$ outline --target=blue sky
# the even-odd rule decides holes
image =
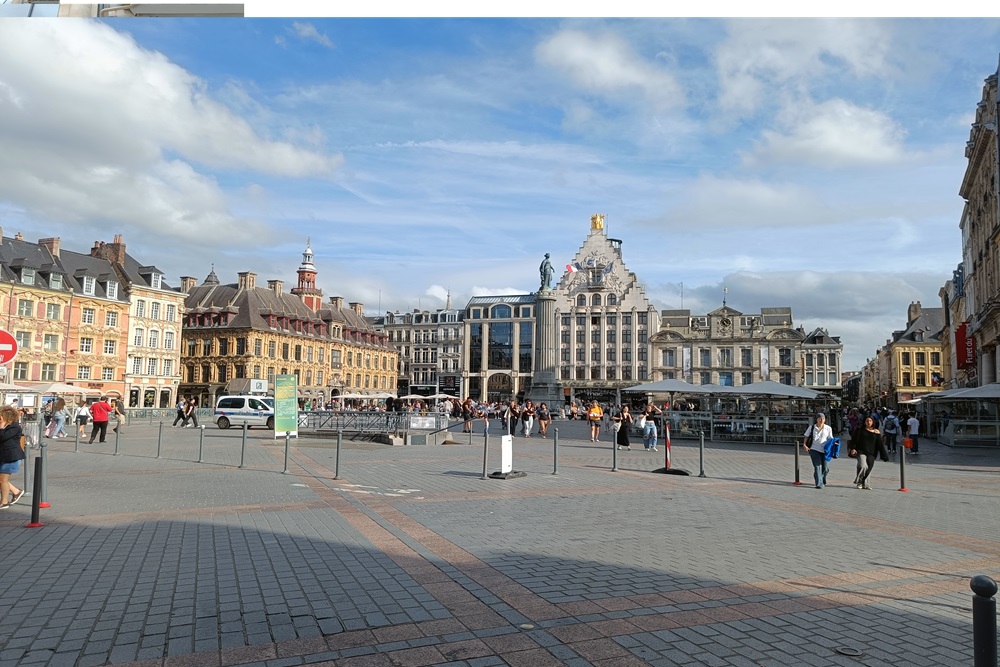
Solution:
[[[174,285],[181,274],[204,278],[213,265],[224,282],[247,270],[292,284],[306,239],[310,237],[323,293],[363,302],[367,311],[441,307],[448,289],[458,305],[474,294],[533,291],[542,254],[549,251],[560,267],[570,260],[588,232],[591,213],[606,213],[608,235],[623,239],[624,258],[658,308],[682,307],[703,312],[719,307],[725,284],[730,306],[746,312],[787,304],[806,329],[822,325],[845,343],[846,368],[858,368],[904,321],[910,300],[938,307],[938,291],[961,259],[959,188],[965,169],[964,147],[984,78],[997,70],[1000,29],[998,20],[452,19],[274,19],[227,20],[5,21],[0,23],[0,213],[5,235],[20,231],[29,239],[60,235],[64,246],[80,251],[122,232],[131,254],[164,270]]]

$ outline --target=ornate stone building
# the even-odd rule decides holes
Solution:
[[[652,355],[651,335],[659,328],[659,316],[636,276],[624,264],[621,240],[606,236],[604,215],[598,214],[591,217],[590,232],[554,289],[557,356],[556,365],[559,382],[570,399],[615,401],[617,390],[651,379]]]
[[[866,404],[884,407],[898,408],[901,401],[908,401],[943,389],[945,364],[943,339],[945,335],[944,318],[944,308],[922,308],[920,302],[912,302],[908,307],[906,328],[895,332],[866,364],[862,371],[860,400]]]
[[[64,382],[98,390],[115,397],[124,397],[127,338],[129,323],[129,297],[112,264],[103,258],[62,250],[59,238],[47,238],[34,243],[24,241],[20,233],[12,238],[4,238],[0,229],[0,283],[4,283],[0,300],[5,322],[3,326],[18,342],[19,352],[13,362],[5,366],[0,380],[17,383]]]
[[[180,389],[183,394],[198,396],[203,404],[211,404],[217,396],[232,392],[246,391],[251,378],[266,379],[271,390],[276,374],[297,375],[301,402],[319,405],[346,393],[371,395],[394,392],[399,355],[384,333],[376,331],[365,318],[362,304],[354,301],[345,309],[343,297],[331,297],[327,304],[322,303],[322,291],[316,285],[316,270],[311,249],[307,244],[298,273],[298,285],[288,293],[284,292],[282,280],[269,280],[266,287],[257,287],[255,273],[241,271],[235,284],[221,285],[213,269],[200,286],[192,277],[182,277],[182,291],[186,293],[182,350],[184,370]]]
[[[771,380],[790,385],[801,385],[805,379],[803,349],[807,336],[804,330],[794,327],[791,308],[785,307],[762,308],[760,313],[744,313],[725,305],[704,315],[691,315],[690,310],[664,310],[661,314],[660,328],[653,338],[654,380],[677,378],[696,384],[717,384],[725,386],[745,385],[764,380]],[[832,347],[837,355],[839,376],[839,356],[843,349],[838,340]]]
[[[966,301],[966,308],[970,315],[967,320],[955,322],[956,330],[964,324],[962,332],[973,340],[978,359],[975,381],[981,384],[996,382],[998,377],[1000,346],[1000,249],[996,242],[1000,221],[997,186],[998,180],[998,121],[997,73],[985,79],[981,100],[977,106],[965,152],[968,162],[959,192],[965,202],[960,224],[963,246],[963,290]]]
[[[444,308],[433,311],[415,309],[412,313],[388,312],[383,316],[370,319],[376,330],[385,331],[390,342],[395,345],[399,353],[398,378],[393,392],[398,392],[399,396],[410,394],[430,395],[437,393],[449,394],[456,397],[464,396],[463,367],[462,359],[464,345],[463,312],[452,308],[450,293]]]
[[[96,242],[91,250],[91,256],[105,259],[112,265],[120,282],[129,293],[130,305],[127,332],[127,363],[125,377],[127,407],[168,408],[175,404],[180,377],[181,339],[181,316],[185,294],[167,285],[162,272],[153,265],[143,265],[127,253],[123,237],[117,234],[112,243]]]

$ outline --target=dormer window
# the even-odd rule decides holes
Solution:
[[[94,295],[96,282],[95,278],[90,276],[84,276],[83,281],[83,293],[86,295]]]
[[[152,289],[161,289],[162,281],[162,275],[157,273],[153,273],[150,277],[150,281]]]
[[[118,299],[118,291],[119,285],[117,281],[107,281],[107,297],[111,299]]]
[[[50,288],[56,290],[61,290],[63,287],[63,278],[61,274],[51,274],[49,280],[50,284]]]
[[[35,285],[36,270],[32,268],[25,267],[21,269],[21,282],[26,285]]]

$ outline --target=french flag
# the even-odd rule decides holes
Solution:
[[[567,264],[566,267],[567,272],[571,273],[581,271],[582,267],[577,263],[573,263],[571,264]]]

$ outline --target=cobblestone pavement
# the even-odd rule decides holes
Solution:
[[[901,493],[898,462],[876,463],[870,492],[853,488],[854,460],[835,460],[827,488],[814,489],[807,457],[800,459],[802,486],[795,486],[792,447],[705,444],[705,478],[699,478],[698,446],[686,440],[672,447],[672,466],[690,470],[691,476],[653,474],[665,462],[661,451],[615,451],[608,442],[592,443],[581,422],[561,422],[556,475],[552,439],[514,438],[514,468],[529,473],[518,480],[483,479],[484,435],[455,433],[452,445],[393,447],[345,440],[339,459],[331,442],[293,439],[288,474],[282,474],[285,444],[261,428],[243,432],[132,424],[116,443],[75,446],[73,439],[48,440],[47,508],[40,511],[44,527],[29,529],[30,496],[0,515],[0,557],[5,565],[0,596],[0,665],[260,666],[553,665],[871,665],[952,665],[972,663],[970,575],[1000,576],[1000,450],[954,450],[925,441],[905,469],[907,493]],[[488,472],[500,466],[499,438],[493,434],[488,452]],[[837,650],[861,650],[856,658]]]

